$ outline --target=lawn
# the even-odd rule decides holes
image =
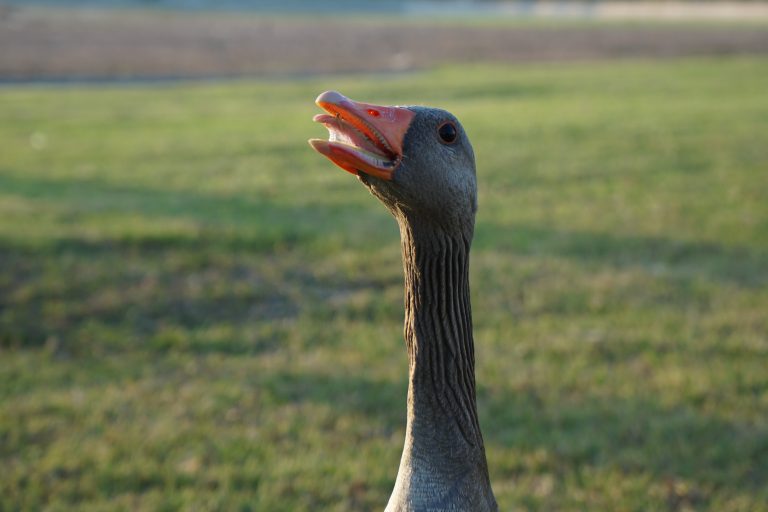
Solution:
[[[329,87],[370,103],[429,103],[456,112],[473,140],[478,162],[480,205],[471,269],[479,403],[494,490],[502,510],[768,512],[768,58],[750,58],[499,66],[449,67],[410,75],[325,77],[294,81],[245,81],[134,86],[7,87],[0,89],[0,510],[381,510],[394,483],[404,434],[407,359],[402,339],[402,283],[397,225],[356,180],[311,151],[305,140],[325,134],[312,120],[315,95]]]

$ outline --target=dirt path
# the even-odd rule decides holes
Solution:
[[[88,79],[241,76],[269,76],[302,73],[334,72],[403,71],[449,62],[481,61],[553,61],[634,57],[668,57],[698,55],[768,54],[768,27],[749,25],[701,25],[599,24],[568,23],[557,27],[545,24],[470,25],[442,22],[398,21],[394,19],[355,21],[328,17],[316,20],[306,18],[264,17],[256,14],[190,13],[6,8],[0,12],[0,80]]]

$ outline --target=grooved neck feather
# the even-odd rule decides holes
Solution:
[[[395,487],[386,512],[413,510],[496,510],[496,504],[491,490],[482,436],[477,417],[474,370],[474,348],[468,274],[472,229],[447,230],[440,226],[412,219],[402,212],[395,212],[400,226],[405,282],[405,337],[409,359],[409,383],[406,440]]]

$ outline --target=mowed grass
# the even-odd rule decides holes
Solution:
[[[469,132],[477,154],[481,201],[471,266],[479,404],[494,489],[502,510],[619,511],[671,510],[768,511],[768,59],[733,59],[448,68],[406,76],[118,87],[4,88],[0,94],[0,510],[381,510],[394,483],[404,434],[407,361],[402,339],[402,284],[398,236],[394,221],[356,180],[311,151],[304,140],[325,135],[311,120],[315,94],[330,87],[371,103],[430,103],[456,112]]]

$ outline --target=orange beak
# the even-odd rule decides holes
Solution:
[[[308,142],[314,149],[328,158],[338,166],[351,173],[357,175],[362,172],[384,180],[392,180],[395,172],[403,157],[403,141],[415,114],[405,107],[381,106],[356,102],[334,91],[326,91],[316,98],[316,104],[325,110],[329,114],[319,114],[312,119],[323,124],[329,131],[329,140],[312,139]]]

